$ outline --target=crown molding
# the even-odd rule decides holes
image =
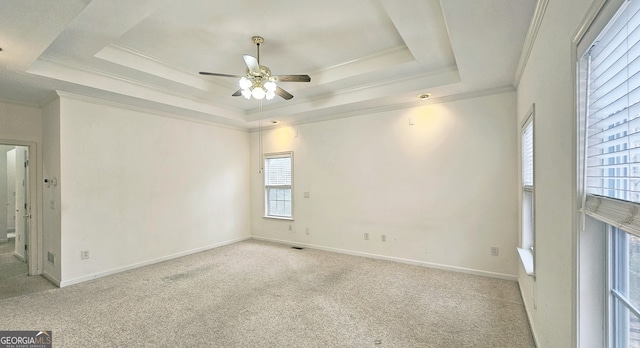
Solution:
[[[314,117],[299,121],[287,122],[282,122],[277,125],[271,126],[262,126],[262,129],[269,128],[276,128],[286,126],[297,126],[307,124],[329,121],[339,119],[385,112],[420,107],[427,105],[440,104],[477,98],[486,96],[497,95],[508,93],[512,93],[516,91],[515,87],[511,85],[508,85],[499,87],[480,90],[456,94],[448,96],[436,98],[430,98],[426,100],[420,100],[409,102],[392,104],[380,107],[363,108],[358,110],[351,111],[324,116]],[[249,132],[257,132],[260,127],[251,127]]]
[[[39,108],[39,103],[35,103],[22,101],[11,100],[5,99],[0,99],[0,103],[7,104],[22,106],[26,107],[30,107]]]
[[[278,112],[284,110],[284,114],[288,113],[286,109],[292,110],[291,108],[305,104],[310,104],[319,105],[323,101],[329,101],[337,95],[344,98],[357,93],[366,92],[371,92],[373,88],[386,87],[393,84],[404,86],[410,86],[414,82],[420,86],[419,89],[430,88],[424,81],[446,80],[446,83],[440,82],[434,84],[437,85],[450,84],[460,81],[459,72],[456,66],[447,67],[436,71],[431,71],[420,74],[415,74],[414,71],[421,71],[420,66],[418,66],[410,71],[393,78],[383,81],[379,81],[337,89],[333,89],[330,93],[316,96],[312,98],[301,98],[296,101],[285,104],[281,104],[271,107],[266,107],[252,109],[248,112],[247,121],[251,122],[259,120],[255,117],[268,112]],[[369,99],[360,99],[347,103],[348,104],[363,102]]]
[[[522,51],[516,71],[513,82],[514,87],[518,87],[527,64],[532,51],[535,44],[536,38],[543,20],[549,0],[538,0],[537,3],[525,40]]]
[[[248,128],[240,127],[211,120],[201,119],[170,112],[162,111],[151,108],[124,103],[110,100],[62,91],[56,90],[53,95],[53,99],[58,98],[63,99],[63,98],[90,103],[92,104],[111,107],[163,117],[171,118],[189,122],[197,123],[245,132],[248,132]],[[237,121],[241,123],[245,121]]]

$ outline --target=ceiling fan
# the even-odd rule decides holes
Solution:
[[[265,99],[270,100],[276,95],[288,100],[294,96],[276,84],[276,82],[310,82],[311,79],[309,75],[272,75],[269,68],[260,64],[260,46],[265,40],[259,36],[254,36],[252,39],[257,48],[257,58],[250,55],[244,54],[243,58],[247,67],[245,76],[207,72],[201,72],[198,74],[205,75],[236,78],[240,78],[239,83],[240,89],[231,95],[234,96],[243,96],[248,99],[252,97],[256,99]]]

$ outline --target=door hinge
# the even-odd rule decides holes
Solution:
[[[24,165],[25,169],[29,164],[29,160],[25,160]]]
[[[28,250],[28,246],[29,245],[25,244],[24,249],[27,250]]]

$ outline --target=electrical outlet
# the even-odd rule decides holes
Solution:
[[[364,240],[369,240],[369,233],[364,233]]]
[[[50,264],[55,264],[55,257],[53,253],[49,252],[47,252],[47,258],[48,262],[52,263]]]
[[[386,235],[381,235],[381,240],[382,242],[386,242]]]
[[[289,231],[293,231],[293,228],[291,224],[289,224],[288,229]]]
[[[305,234],[308,235],[310,234],[310,232],[309,228],[305,228]]]
[[[428,255],[428,249],[424,249],[424,254],[427,255]]]
[[[81,251],[81,259],[89,259],[89,252],[88,250],[85,250]]]
[[[499,256],[499,248],[497,247],[491,247],[490,252],[492,257],[493,256]]]

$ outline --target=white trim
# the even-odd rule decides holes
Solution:
[[[44,277],[58,287],[61,287],[61,281],[48,273],[44,271],[40,274]]]
[[[263,218],[279,220],[283,220],[294,221],[294,175],[295,177],[294,168],[294,151],[281,151],[281,152],[263,153],[262,164],[263,168],[262,172],[263,186],[263,201],[264,205],[263,210]],[[282,185],[282,187],[288,187],[291,191],[291,217],[281,216],[273,216],[267,214],[268,210],[268,206],[267,187],[265,180],[266,172],[265,165],[264,165],[267,159],[275,159],[279,158],[290,158],[291,164],[291,185]],[[269,187],[276,187],[279,185],[269,185]]]
[[[262,129],[269,128],[281,127],[285,125],[290,126],[296,126],[322,122],[358,116],[368,115],[385,112],[412,108],[423,107],[427,105],[440,104],[477,98],[488,96],[498,95],[515,92],[517,90],[511,85],[451,95],[443,97],[432,97],[426,100],[419,100],[408,102],[391,104],[383,106],[378,106],[366,108],[359,108],[355,110],[335,113],[330,115],[324,115],[306,118],[296,121],[281,123],[277,126],[263,126]],[[250,127],[249,132],[258,132],[261,127]],[[259,119],[248,119],[248,122],[257,122]],[[267,119],[270,117],[263,117]]]
[[[266,216],[266,215],[262,217],[265,219],[281,220],[284,221],[294,221],[294,219],[292,216],[291,218],[287,217],[271,216]]]
[[[572,191],[573,195],[572,208],[571,253],[572,270],[571,275],[572,281],[571,288],[571,306],[572,314],[571,331],[572,346],[577,347],[581,345],[580,302],[581,295],[580,288],[580,276],[581,272],[580,265],[580,233],[583,229],[582,223],[585,217],[581,214],[583,204],[582,199],[585,188],[581,187],[581,173],[580,142],[583,135],[580,132],[580,117],[578,105],[579,81],[578,65],[579,61],[605,26],[626,0],[593,0],[589,8],[577,28],[571,40],[571,76],[573,76],[573,100],[572,107],[574,116],[572,123],[573,130],[572,153],[573,158],[572,167],[574,174],[572,181]],[[605,320],[605,338],[608,339],[608,319]],[[615,2],[619,6],[613,6]],[[607,318],[610,314],[606,313]],[[609,257],[607,253],[607,261]]]
[[[538,0],[525,40],[522,51],[513,81],[513,85],[517,88],[519,85],[523,74],[536,41],[536,38],[540,28],[549,0]]]
[[[280,244],[288,245],[344,254],[382,260],[390,261],[419,266],[450,271],[475,275],[506,280],[513,281],[517,281],[518,277],[514,275],[499,273],[446,265],[432,263],[416,260],[383,255],[344,249],[329,247],[313,244],[303,243],[292,241],[258,236],[252,235],[251,239],[272,242]]]
[[[56,98],[66,98],[78,101],[86,102],[98,105],[112,107],[136,112],[145,113],[161,117],[165,117],[190,122],[202,124],[244,132],[248,132],[248,129],[235,126],[214,121],[176,114],[169,112],[161,111],[150,108],[128,104],[120,102],[83,95],[82,95],[56,90],[51,97],[47,98],[47,103],[56,99]]]
[[[39,103],[30,102],[28,101],[19,101],[15,100],[1,99],[0,97],[0,103],[12,104],[15,105],[22,106],[39,108],[40,107]]]
[[[516,248],[520,258],[523,266],[527,275],[535,278],[534,265],[534,259],[532,250],[528,249],[518,248]]]
[[[13,254],[13,256],[17,258],[23,262],[26,262],[27,260],[26,261],[25,257],[14,251]]]
[[[527,316],[529,325],[532,335],[535,347],[539,347],[538,343],[537,334],[535,328],[536,327],[530,324],[533,322],[533,317],[531,312],[526,304],[525,297],[525,295],[523,291],[522,286],[519,286],[519,290],[523,301],[523,305]]]
[[[44,251],[42,209],[43,206],[42,201],[42,168],[41,151],[37,141],[26,141],[4,138],[0,138],[0,144],[27,147],[29,156],[29,189],[30,217],[28,243],[28,271],[29,275],[36,275],[41,274],[44,268]]]
[[[247,236],[206,246],[185,251],[149,260],[101,272],[91,274],[67,280],[57,282],[59,287],[64,287],[80,283],[102,277],[138,268],[181,257],[200,252],[209,250],[247,240],[252,237]],[[47,275],[45,276],[56,284],[55,278],[51,278]]]
[[[575,46],[574,50],[577,58],[581,58],[616,14],[620,10],[624,3],[631,0],[594,0],[573,37],[572,42]],[[577,62],[576,58],[573,62]]]

